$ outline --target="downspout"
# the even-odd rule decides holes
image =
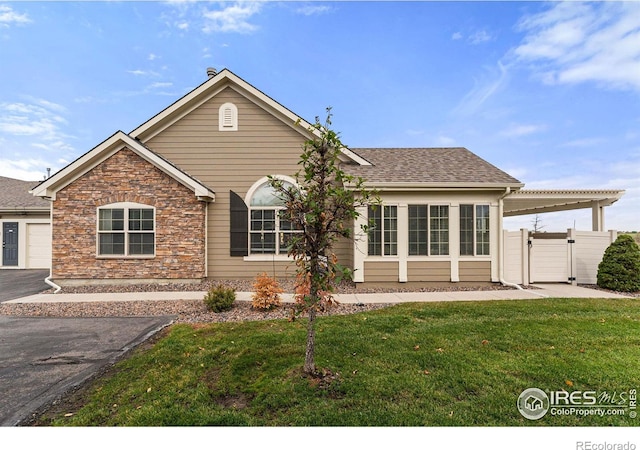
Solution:
[[[499,253],[498,257],[499,263],[499,282],[504,286],[515,288],[519,290],[524,290],[521,286],[517,284],[508,282],[504,279],[504,241],[503,218],[503,199],[511,193],[511,188],[507,187],[504,194],[499,198],[499,239],[498,243],[499,249]]]
[[[51,279],[53,275],[50,267],[50,275],[44,279],[45,283],[51,287],[55,289],[54,294],[57,294],[62,288],[58,285],[54,283]],[[47,198],[50,202],[50,220],[51,226],[50,224],[51,236],[51,245],[53,245],[53,202],[51,198]],[[51,266],[52,268],[52,260],[51,262]]]
[[[62,288],[58,285],[51,281],[52,275],[50,275],[44,279],[45,283],[51,287],[55,289],[54,294],[57,294]]]

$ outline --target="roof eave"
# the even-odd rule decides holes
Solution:
[[[215,192],[171,164],[122,131],[118,131],[102,143],[48,179],[44,181],[30,191],[35,196],[45,198],[54,199],[57,192],[77,179],[121,149],[128,148],[145,160],[193,191],[199,200],[210,202],[215,201]]]
[[[460,182],[436,182],[414,183],[384,182],[369,182],[365,180],[364,185],[366,188],[387,191],[422,191],[445,190],[488,190],[492,191],[508,189],[512,191],[521,189],[524,185],[523,183],[488,183],[480,182],[476,183]],[[346,185],[347,189],[355,186],[352,183]]]

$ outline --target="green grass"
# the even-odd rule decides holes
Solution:
[[[545,299],[528,301],[404,304],[378,311],[318,319],[316,363],[340,375],[328,385],[320,385],[302,376],[306,320],[216,324],[200,326],[176,325],[152,347],[139,350],[116,366],[112,374],[99,380],[82,396],[83,407],[67,418],[60,412],[46,424],[82,426],[170,426],[188,425],[267,426],[568,426],[637,425],[640,420],[627,417],[546,416],[537,422],[524,419],[516,409],[516,399],[525,388],[536,387],[547,391],[564,389],[618,392],[640,387],[640,312],[638,300],[587,300]]]

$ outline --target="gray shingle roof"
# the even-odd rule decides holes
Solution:
[[[350,150],[370,162],[372,166],[359,166],[351,165],[343,167],[346,173],[363,177],[369,185],[373,185],[382,183],[431,184],[453,184],[458,185],[468,183],[477,186],[478,183],[494,185],[498,184],[511,185],[523,183],[494,166],[465,148],[351,148]]]
[[[38,185],[39,181],[26,181],[0,176],[0,210],[9,211],[49,210],[50,206],[48,201],[30,194],[29,190]]]

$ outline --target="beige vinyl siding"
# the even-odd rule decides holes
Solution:
[[[398,274],[398,261],[365,261],[364,265],[365,271],[365,282],[398,282],[399,277]]]
[[[451,265],[449,261],[407,261],[407,274],[409,282],[449,282],[451,279]]]
[[[461,282],[491,282],[491,261],[459,261],[459,278]]]
[[[234,278],[253,278],[260,272],[278,276],[291,275],[296,271],[292,261],[245,261],[243,257],[230,257],[229,191],[232,190],[244,199],[251,186],[261,178],[270,175],[284,175],[293,176],[300,167],[298,163],[305,137],[292,127],[280,120],[231,88],[226,88],[196,109],[149,140],[145,144],[215,191],[216,201],[208,206],[208,277],[217,279]],[[220,132],[218,126],[218,112],[221,105],[227,102],[235,104],[238,110],[238,130]],[[339,256],[341,260],[348,260],[349,245],[341,244]]]

